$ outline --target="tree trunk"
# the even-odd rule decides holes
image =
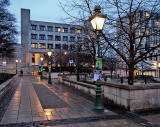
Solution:
[[[134,65],[129,65],[129,72],[128,83],[129,85],[133,85],[134,75]]]

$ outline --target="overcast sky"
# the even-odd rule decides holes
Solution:
[[[45,21],[50,22],[56,22],[63,23],[62,17],[63,19],[66,15],[63,11],[59,5],[58,0],[10,0],[11,5],[10,5],[9,9],[12,14],[14,14],[17,20],[17,26],[19,33],[20,31],[20,23],[21,25],[20,12],[21,8],[30,9],[31,16],[31,20]],[[18,43],[20,43],[20,33],[19,36]]]

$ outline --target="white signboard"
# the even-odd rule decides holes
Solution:
[[[69,60],[69,63],[72,64],[73,62],[73,60]]]
[[[94,81],[96,81],[100,80],[101,76],[101,71],[99,70],[95,70],[94,75]]]

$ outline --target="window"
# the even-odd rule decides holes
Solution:
[[[45,44],[44,43],[40,43],[39,46],[39,48],[46,48]]]
[[[74,49],[75,47],[75,45],[70,45],[70,49]]]
[[[64,28],[63,27],[62,32],[67,33],[68,33],[68,28]]]
[[[44,31],[45,30],[45,26],[40,26],[40,31]]]
[[[47,26],[48,31],[53,31],[53,27],[51,26]]]
[[[31,25],[31,29],[34,30],[38,29],[37,28],[37,25]]]
[[[61,44],[55,44],[55,49],[61,49]]]
[[[37,43],[31,43],[31,48],[38,48],[37,45]]]
[[[53,40],[53,35],[48,35],[48,40]]]
[[[68,50],[68,45],[64,44],[63,47],[64,50]]]
[[[55,32],[61,32],[61,28],[59,27],[55,27]]]
[[[78,42],[82,42],[82,37],[77,37]]]
[[[77,29],[77,33],[80,34],[81,34],[81,29]]]
[[[53,44],[48,44],[48,49],[53,49]]]
[[[148,35],[149,35],[149,29],[146,29],[145,34]]]
[[[75,41],[75,37],[71,36],[70,38],[70,42],[74,42]]]
[[[70,33],[75,33],[75,28],[73,27],[74,28],[70,28]]]
[[[61,41],[61,36],[55,36],[55,41]]]
[[[145,16],[148,17],[150,16],[148,12],[145,12]]]
[[[40,34],[39,37],[40,40],[45,40],[45,35],[44,34]]]
[[[37,34],[31,34],[31,39],[37,39]]]
[[[63,36],[63,41],[68,41],[68,36]]]

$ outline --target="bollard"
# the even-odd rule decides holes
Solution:
[[[121,80],[121,84],[123,84],[123,77],[121,77],[120,80]]]
[[[145,84],[147,84],[147,79],[145,75]]]

